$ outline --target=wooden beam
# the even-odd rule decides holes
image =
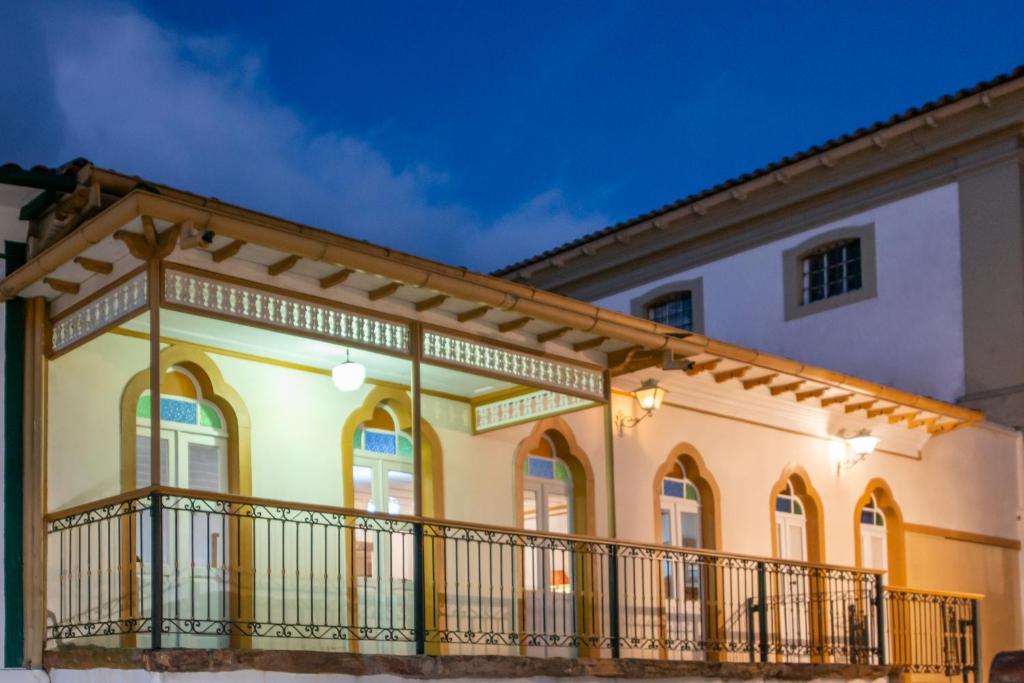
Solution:
[[[701,373],[701,372],[714,370],[721,362],[721,358],[717,358],[701,362],[694,363],[691,368],[685,371],[687,375],[694,376]]]
[[[212,257],[214,262],[219,263],[224,261],[236,255],[246,242],[242,240],[235,240],[230,243],[212,252]]]
[[[345,268],[324,277],[319,279],[319,285],[321,289],[328,289],[337,285],[341,284],[347,280],[350,275],[354,272],[352,269]]]
[[[105,275],[110,274],[113,270],[113,264],[109,262],[103,261],[81,256],[74,258],[74,262],[86,270],[91,272]]]
[[[886,416],[892,414],[897,408],[896,404],[891,406],[871,409],[867,411],[867,416],[869,419],[881,416]]]
[[[155,246],[157,242],[157,233],[153,219],[149,216],[141,215],[142,233],[144,238],[150,246]]]
[[[435,308],[443,304],[450,296],[441,294],[421,301],[415,304],[415,311],[422,312]]]
[[[740,378],[746,374],[750,369],[750,366],[738,366],[738,367],[727,370],[721,372],[713,373],[713,376],[716,383],[722,383],[732,379]]]
[[[177,245],[179,236],[181,229],[181,224],[176,223],[157,236],[157,241],[154,247],[152,258],[162,260],[172,253]]]
[[[844,406],[845,413],[849,414],[861,410],[868,410],[877,403],[877,400],[870,400]]]
[[[960,426],[962,422],[948,422],[940,424],[934,424],[928,428],[928,432],[933,435],[944,433],[952,430]]]
[[[457,315],[457,320],[464,323],[481,317],[485,315],[493,308],[485,305],[477,308],[462,312]]]
[[[498,331],[504,333],[520,329],[533,320],[529,317],[521,317],[503,322],[498,325]]]
[[[297,255],[290,255],[268,266],[268,274],[271,276],[277,276],[286,272],[295,267],[301,259],[301,257]]]
[[[142,260],[147,260],[151,257],[153,250],[153,245],[149,244],[143,235],[125,230],[119,230],[114,233],[113,237],[125,244],[131,254],[136,258]]]
[[[368,292],[368,296],[371,301],[376,301],[390,296],[397,292],[402,285],[400,282],[392,282]]]
[[[795,392],[805,383],[804,379],[792,382],[778,385],[770,386],[769,388],[771,396],[776,396],[788,392]]]
[[[754,378],[741,380],[744,390],[750,390],[758,386],[770,384],[778,375],[775,373]]]
[[[818,388],[797,392],[795,395],[797,401],[800,402],[812,398],[820,398],[828,389],[828,387],[820,387]]]
[[[42,281],[53,289],[61,293],[70,294],[78,294],[80,287],[79,283],[53,278],[46,277]]]
[[[561,327],[537,335],[536,339],[538,343],[545,343],[559,338],[563,336],[572,329],[568,327]]]
[[[893,414],[888,417],[889,424],[897,424],[902,421],[907,420],[908,422],[920,415],[920,411],[906,412],[908,413]]]
[[[573,346],[573,350],[577,352],[584,351],[600,347],[603,343],[607,341],[608,337],[596,337],[576,343]]]
[[[929,428],[937,422],[939,416],[934,416],[918,420],[916,419],[907,420],[907,426],[912,429],[923,426]]]
[[[853,397],[853,394],[841,394],[822,398],[820,402],[821,407],[827,407],[834,404],[839,404],[847,402],[851,398]]]

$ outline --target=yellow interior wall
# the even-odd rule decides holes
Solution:
[[[981,605],[982,659],[983,671],[979,680],[985,680],[991,659],[1000,651],[1021,649],[1022,640],[1020,617],[1021,611],[1021,597],[1019,593],[1019,551],[994,546],[955,540],[933,535],[907,532],[906,540],[908,584],[914,588],[977,593],[985,595]]]

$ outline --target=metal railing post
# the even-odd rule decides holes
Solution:
[[[611,645],[611,656],[616,659],[620,657],[620,640],[621,634],[620,629],[619,596],[619,583],[617,554],[617,546],[613,544],[608,546],[608,574],[609,626]]]
[[[766,562],[758,562],[757,571],[757,589],[759,638],[760,660],[764,664],[768,661],[769,646],[768,633],[768,612],[767,575]]]
[[[876,624],[876,631],[878,642],[878,665],[886,665],[886,651],[887,631],[885,615],[883,574],[875,574],[875,588],[874,605]]]
[[[417,655],[425,655],[426,627],[426,606],[425,593],[426,589],[424,559],[424,531],[422,522],[415,522],[413,526],[414,591],[414,625],[415,649]]]
[[[150,493],[151,550],[151,649],[158,650],[162,647],[163,594],[162,572],[163,568],[163,544],[162,495],[157,491]]]
[[[971,603],[972,641],[973,670],[975,683],[980,683],[981,679],[981,636],[980,613],[980,599],[974,598]]]

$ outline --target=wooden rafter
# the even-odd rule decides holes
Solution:
[[[852,394],[841,394],[827,397],[823,397],[820,402],[821,407],[827,407],[834,404],[841,404],[846,402],[855,395]]]
[[[705,361],[693,363],[692,367],[685,371],[687,375],[692,376],[700,374],[701,372],[714,370],[721,362],[721,358],[716,358]]]
[[[867,411],[878,402],[875,400],[868,400],[844,406],[845,413],[850,414],[862,410]]]
[[[110,274],[113,270],[113,264],[109,262],[90,258],[82,256],[78,256],[73,261],[84,269],[91,272],[105,275]]]
[[[142,260],[148,260],[152,254],[153,245],[150,244],[143,235],[125,230],[119,230],[114,233],[113,237],[125,244],[131,254],[136,258]]]
[[[55,278],[45,277],[42,282],[58,292],[73,295],[78,293],[80,289],[80,284],[78,283]]]
[[[422,312],[435,308],[443,304],[450,297],[447,295],[440,294],[420,301],[415,304],[415,311]]]
[[[770,386],[769,388],[771,396],[776,396],[788,392],[795,392],[805,383],[804,379],[783,384]]]
[[[158,234],[156,243],[152,250],[152,258],[159,259],[163,259],[172,253],[177,245],[179,236],[181,229],[181,224],[176,223],[162,233]]]
[[[600,347],[609,338],[601,336],[603,337],[596,337],[573,344],[573,350],[577,352],[584,351]]]
[[[907,426],[912,429],[923,426],[930,429],[938,420],[938,416],[932,416],[921,419],[913,419],[907,420]]]
[[[214,262],[219,263],[224,261],[236,255],[246,243],[245,241],[236,239],[224,246],[212,252],[212,257]]]
[[[479,307],[462,312],[457,315],[457,320],[463,323],[482,317],[492,310],[492,307],[484,305]]]
[[[937,423],[932,425],[928,428],[928,432],[933,435],[944,433],[953,430],[963,423],[955,421],[953,422]]]
[[[893,414],[888,417],[889,424],[897,424],[905,420],[909,422],[915,419],[920,413],[920,411],[914,411],[910,412]]]
[[[498,325],[499,332],[505,333],[520,329],[533,320],[529,317],[520,317],[503,322]]]
[[[568,327],[560,327],[537,335],[537,343],[545,343],[559,338],[563,336],[572,329]]]
[[[368,296],[371,301],[376,301],[390,296],[397,292],[402,285],[400,282],[392,282],[368,292]]]
[[[290,270],[296,266],[302,258],[297,255],[290,255],[268,266],[267,272],[271,276],[277,276]]]
[[[716,383],[722,383],[732,379],[742,378],[750,369],[750,366],[740,366],[727,370],[713,373],[713,376]]]
[[[828,387],[820,387],[803,391],[799,391],[795,393],[795,397],[798,402],[801,402],[808,399],[821,397],[828,389]]]
[[[328,289],[337,285],[344,283],[354,271],[352,269],[344,268],[340,270],[319,279],[319,285],[321,289]]]
[[[744,390],[750,390],[758,386],[767,385],[776,379],[778,375],[775,373],[770,374],[748,379],[741,380]]]
[[[886,407],[868,409],[867,414],[867,418],[873,418],[881,416],[887,416],[895,412],[897,405],[886,406]]]

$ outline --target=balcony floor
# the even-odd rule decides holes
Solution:
[[[295,674],[331,674],[341,678],[361,676],[382,676],[407,679],[465,679],[488,680],[551,678],[615,679],[619,681],[658,679],[705,679],[719,681],[775,680],[798,681],[898,681],[901,667],[852,664],[750,663],[628,659],[554,658],[484,655],[405,656],[278,650],[228,649],[168,649],[160,651],[82,646],[67,646],[44,653],[44,668],[50,671],[100,669],[141,670],[157,673],[214,673],[249,670]]]

